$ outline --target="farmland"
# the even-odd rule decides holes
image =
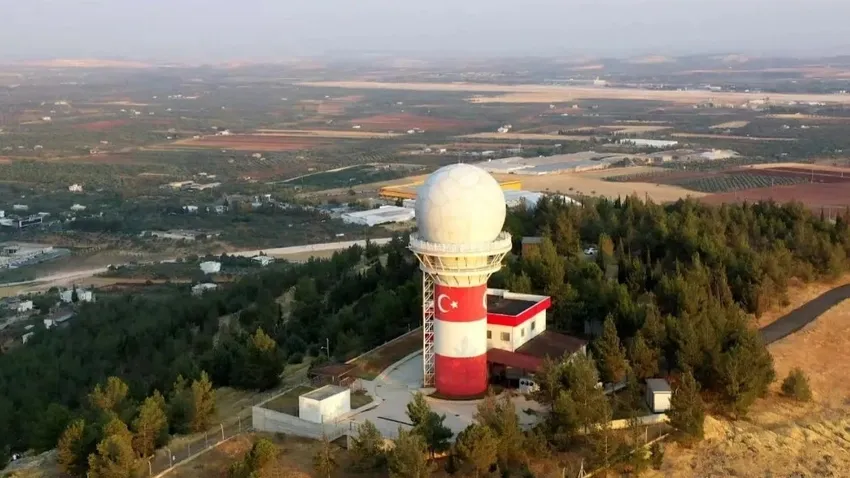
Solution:
[[[190,139],[180,140],[162,147],[163,149],[178,148],[206,148],[225,149],[239,151],[260,151],[264,152],[283,151],[293,151],[313,149],[327,143],[311,138],[295,136],[277,135],[236,134],[225,136],[209,136],[198,139]]]
[[[603,88],[583,86],[568,86],[533,84],[509,85],[465,83],[428,83],[406,82],[352,81],[299,82],[300,86],[365,90],[370,89],[384,90],[494,93],[498,95],[489,97],[477,95],[469,100],[473,103],[553,103],[583,99],[650,100],[689,104],[701,103],[710,100],[737,103],[763,99],[764,94],[736,92],[714,92],[695,90],[656,90],[632,88]],[[814,102],[850,104],[850,95],[815,94],[807,93],[796,94],[786,93],[784,94],[771,94],[771,100],[779,102]]]
[[[416,128],[427,131],[451,131],[467,129],[475,127],[474,123],[462,120],[416,115],[408,113],[393,113],[352,119],[348,122],[353,125],[359,125],[362,129],[372,131],[387,131],[392,130],[397,131],[401,130],[404,131]]]
[[[710,129],[736,129],[746,127],[749,123],[749,121],[730,121],[710,126]]]
[[[460,138],[469,139],[526,140],[529,141],[588,141],[592,138],[591,136],[571,135],[548,134],[526,133],[508,133],[487,132],[464,135]]]
[[[802,176],[790,174],[786,175],[778,174],[771,174],[771,170],[757,170],[749,171],[733,170],[720,172],[688,172],[656,171],[609,177],[607,181],[618,182],[642,182],[678,186],[689,190],[710,193],[726,192],[774,186],[798,184],[811,181],[810,179]]]
[[[112,129],[124,126],[131,122],[128,120],[104,120],[100,121],[97,121],[75,125],[73,128],[88,132],[97,132],[108,131]]]

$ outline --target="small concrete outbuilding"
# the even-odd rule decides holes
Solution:
[[[672,390],[669,384],[665,379],[657,378],[651,378],[646,380],[646,397],[647,403],[653,413],[665,413],[671,408]]]
[[[322,423],[331,422],[351,411],[350,389],[348,388],[332,385],[328,385],[299,396],[299,418],[314,423]]]

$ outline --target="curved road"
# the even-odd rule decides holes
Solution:
[[[830,290],[803,305],[761,329],[760,332],[765,344],[770,344],[796,332],[815,320],[825,312],[842,301],[850,298],[850,283]]]

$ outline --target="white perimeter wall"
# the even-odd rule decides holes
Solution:
[[[493,348],[501,349],[513,352],[515,351],[530,340],[546,330],[546,311],[543,310],[527,321],[515,327],[511,327],[491,324],[486,325],[491,337],[487,339],[487,345],[488,349]],[[508,333],[510,336],[510,340],[506,342],[502,340],[501,333]],[[531,323],[535,324],[534,330],[531,330]],[[523,337],[523,330],[525,334]]]
[[[302,396],[299,397],[299,418],[314,423],[322,423],[331,422],[335,420],[339,417],[351,411],[350,404],[350,389],[345,390],[322,400],[316,400]]]

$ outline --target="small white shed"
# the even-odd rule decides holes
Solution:
[[[651,378],[646,380],[646,397],[647,403],[653,413],[662,413],[666,412],[670,409],[672,396],[672,390],[669,384],[665,379],[657,378]]]
[[[299,418],[315,423],[321,423],[334,421],[339,417],[351,411],[350,389],[333,385],[328,385],[299,396]]]

